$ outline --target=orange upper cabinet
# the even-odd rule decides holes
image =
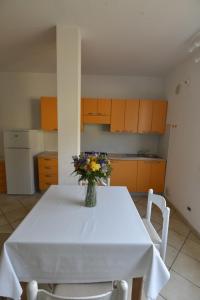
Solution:
[[[138,120],[139,104],[139,100],[126,100],[125,115],[125,120],[124,131],[127,132],[137,132],[138,128]]]
[[[167,106],[167,101],[153,101],[153,105],[152,120],[151,131],[156,133],[163,134],[165,131],[166,124]]]
[[[140,100],[139,110],[139,114],[138,131],[140,133],[147,133],[151,132],[152,114],[153,108],[152,101],[150,100]]]
[[[112,100],[111,118],[111,132],[122,132],[124,131],[125,115],[125,107],[126,101],[124,100]]]
[[[156,133],[163,134],[165,131],[166,118],[167,108],[167,101],[159,100],[140,100],[139,111],[138,132],[141,133]]]
[[[49,131],[56,130],[57,130],[57,101],[56,97],[41,97],[40,101],[41,109],[41,129]]]
[[[83,103],[83,123],[90,124],[110,124],[111,104],[111,100],[109,99],[92,99],[84,98],[82,99]]]
[[[111,121],[111,132],[137,132],[138,126],[138,118],[139,104],[139,100],[112,100]]]

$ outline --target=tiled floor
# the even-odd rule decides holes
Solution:
[[[200,300],[200,240],[184,222],[176,211],[171,207],[170,225],[168,243],[166,262],[171,274],[171,277],[168,283],[161,292],[157,300],[161,300],[165,299],[170,300]],[[23,219],[36,203],[41,196],[41,194],[36,194],[32,196],[9,196],[4,194],[0,194],[0,248],[3,244],[3,243],[9,236],[16,227]],[[147,199],[144,197],[134,197],[134,200],[140,214],[143,217],[146,211],[146,203]],[[162,219],[159,210],[153,209],[152,219],[155,227],[158,231],[161,230]],[[145,300],[144,295],[142,300]]]

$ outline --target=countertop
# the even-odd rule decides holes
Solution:
[[[165,161],[167,160],[157,155],[145,154],[147,155],[143,154],[145,155],[139,154],[140,155],[136,154],[123,154],[113,153],[109,153],[108,156],[109,159],[112,160],[154,160],[158,161],[159,160]]]
[[[148,154],[144,155],[140,154],[134,154],[116,153],[108,153],[108,158],[111,160],[154,160],[158,161],[160,160],[165,161],[167,160],[163,158],[158,156],[159,155]],[[56,157],[57,159],[58,153],[54,151],[45,151],[43,152],[38,154],[37,156],[40,157],[48,156],[51,157]]]
[[[56,157],[57,159],[58,155],[58,152],[54,151],[46,151],[42,152],[36,155],[39,157],[48,157],[46,156],[51,157]]]

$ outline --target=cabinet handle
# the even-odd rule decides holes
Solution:
[[[47,170],[50,170],[52,168],[50,167],[43,167]]]
[[[87,114],[90,115],[95,116],[99,114],[91,112]]]
[[[44,158],[45,161],[50,161],[52,159],[48,158]]]

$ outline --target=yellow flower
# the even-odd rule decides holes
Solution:
[[[94,172],[99,170],[101,166],[99,165],[101,164],[97,164],[95,161],[91,161],[90,166],[91,170]]]

